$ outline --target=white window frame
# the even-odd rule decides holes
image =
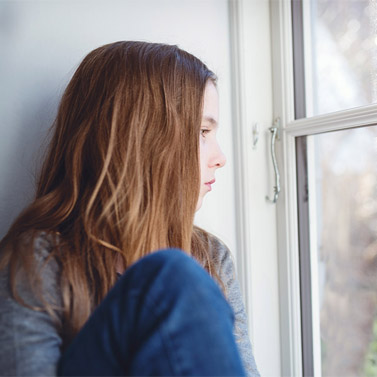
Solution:
[[[278,238],[280,297],[281,359],[282,376],[303,376],[300,295],[299,262],[297,188],[297,176],[295,146],[295,137],[312,135],[327,132],[377,124],[377,105],[366,106],[298,120],[294,120],[294,109],[292,43],[292,33],[291,0],[270,0],[271,10],[274,95],[274,117],[280,118],[282,129],[282,142],[278,144],[282,191],[277,206],[277,226]],[[320,358],[314,354],[314,376],[320,376]],[[313,317],[314,327],[317,320]],[[306,35],[303,40],[308,40]],[[311,314],[316,317],[316,312]]]
[[[280,334],[277,243],[276,238],[276,206],[266,201],[266,195],[271,196],[273,177],[269,152],[269,142],[271,133],[268,129],[273,123],[273,102],[272,98],[270,0],[228,0],[230,29],[230,53],[232,72],[232,103],[233,117],[232,122],[234,155],[237,244],[237,264],[238,276],[244,297],[249,320],[249,332],[253,347],[257,365],[261,375],[277,376],[281,373],[280,350]],[[259,126],[259,141],[253,149],[253,128],[257,122]]]

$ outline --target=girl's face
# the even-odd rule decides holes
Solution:
[[[217,90],[214,84],[210,80],[206,86],[204,96],[203,111],[200,135],[200,166],[201,176],[200,191],[196,211],[201,207],[203,198],[207,192],[211,191],[211,185],[215,183],[215,171],[219,168],[225,166],[226,158],[219,146],[216,135],[218,127],[219,111],[219,103]]]

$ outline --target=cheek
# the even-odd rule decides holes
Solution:
[[[201,139],[200,143],[199,152],[199,161],[201,173],[202,177],[203,175],[203,170],[205,169],[207,156],[207,149],[205,144]]]

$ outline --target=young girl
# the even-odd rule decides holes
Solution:
[[[229,251],[218,239],[193,225],[194,214],[214,182],[216,170],[225,164],[225,158],[217,144],[218,104],[215,75],[198,59],[175,46],[140,42],[118,42],[103,46],[88,54],[76,71],[62,98],[55,123],[55,130],[39,180],[35,200],[18,217],[0,244],[0,374],[5,375],[178,375],[243,375],[245,369],[250,376],[258,376],[247,333],[246,316]]]

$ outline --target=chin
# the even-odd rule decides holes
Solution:
[[[203,199],[202,197],[199,197],[196,208],[196,212],[197,211],[201,208]]]

